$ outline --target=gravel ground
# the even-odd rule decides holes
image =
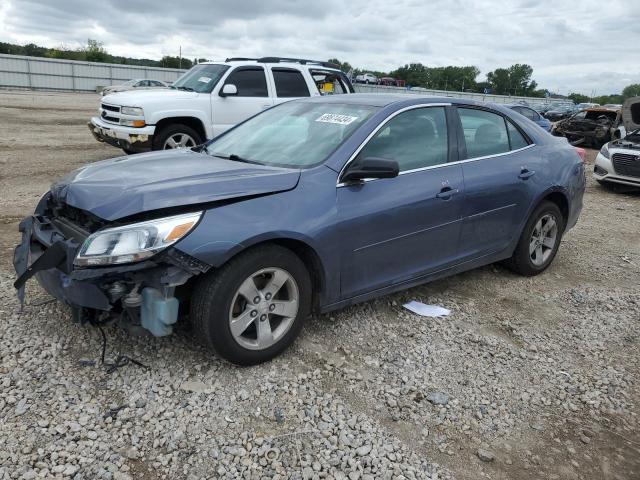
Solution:
[[[605,190],[590,179],[579,225],[565,236],[556,260],[544,275],[522,279],[499,266],[489,266],[310,320],[295,346],[273,362],[252,368],[233,367],[196,346],[185,324],[170,338],[130,337],[116,327],[106,328],[106,363],[114,363],[121,354],[142,362],[147,368],[129,363],[111,372],[101,364],[101,332],[73,324],[68,312],[33,283],[28,290],[28,304],[21,315],[12,287],[13,273],[10,261],[19,219],[28,214],[51,181],[83,163],[119,155],[118,150],[96,143],[84,125],[99,103],[97,95],[0,92],[0,247],[3,253],[0,271],[0,478],[139,479],[260,478],[332,479],[417,478],[640,479],[640,193]],[[421,318],[400,306],[410,299],[442,305],[454,313],[443,319]],[[588,151],[590,165],[596,151]]]

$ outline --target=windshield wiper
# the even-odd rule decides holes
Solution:
[[[262,165],[261,163],[256,161],[243,158],[235,154],[231,154],[228,156],[213,154],[211,155],[213,156],[227,160],[235,161],[245,163]]]

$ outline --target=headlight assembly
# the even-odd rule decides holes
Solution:
[[[139,116],[143,116],[144,114],[143,109],[139,107],[132,107],[122,106],[120,112],[125,115]]]
[[[610,159],[610,154],[608,148],[608,142],[601,147],[600,154],[604,156],[605,158]]]
[[[190,232],[200,219],[203,212],[197,212],[188,214],[167,217],[114,228],[108,228],[94,233],[85,240],[73,263],[78,266],[97,266],[136,262],[150,257],[178,241]]]

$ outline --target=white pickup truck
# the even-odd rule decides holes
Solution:
[[[344,94],[353,93],[354,89],[346,75],[335,65],[325,62],[274,57],[256,59],[231,58],[223,62],[209,62],[196,65],[166,89],[122,92],[103,96],[99,110],[99,116],[91,118],[88,127],[97,140],[121,148],[127,153],[134,153],[155,150],[192,147],[216,136],[257,113],[274,105],[296,98],[333,94]]]

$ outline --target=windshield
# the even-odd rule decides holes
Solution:
[[[171,85],[171,88],[181,89],[203,93],[210,93],[229,66],[217,64],[199,64],[190,69]]]
[[[135,85],[138,81],[139,80],[130,80],[128,81],[123,83],[122,86],[131,86]]]
[[[214,156],[269,165],[297,168],[305,168],[322,162],[361,125],[376,111],[376,107],[333,103],[317,103],[292,101],[272,108],[254,117],[213,141],[207,147],[207,152]]]

